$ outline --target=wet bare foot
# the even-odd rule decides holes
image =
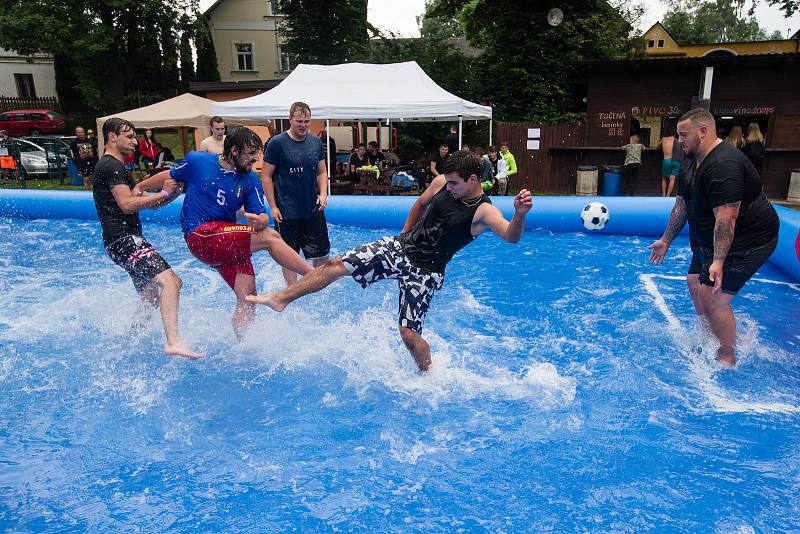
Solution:
[[[720,347],[717,352],[716,360],[723,366],[729,368],[735,367],[737,361],[733,349],[729,348],[724,348]]]
[[[166,343],[165,342],[164,349],[165,354],[173,356],[179,356],[194,360],[204,357],[201,353],[194,351],[183,342],[172,343],[174,344]]]
[[[252,303],[265,305],[277,312],[281,312],[285,308],[287,304],[280,301],[272,294],[265,295],[250,295],[245,297],[245,300]]]

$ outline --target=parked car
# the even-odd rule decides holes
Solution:
[[[0,116],[0,129],[5,129],[10,136],[37,135],[44,133],[53,134],[62,133],[65,128],[65,122],[64,117],[61,113],[50,110],[14,110],[3,112]]]
[[[28,176],[32,178],[43,177],[47,177],[49,168],[48,163],[48,158],[58,157],[51,152],[46,151],[44,147],[25,139],[19,138],[13,140],[18,144],[20,155],[21,164]],[[67,157],[62,154],[60,158],[62,172],[66,171],[67,164],[66,163]]]

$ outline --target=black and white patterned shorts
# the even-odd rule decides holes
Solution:
[[[421,269],[413,264],[403,250],[399,237],[385,237],[378,241],[360,246],[342,255],[342,262],[354,280],[364,288],[373,283],[389,278],[397,279],[399,288],[399,324],[421,334],[424,319],[435,291],[441,289],[445,274]]]
[[[130,235],[119,238],[106,247],[107,254],[115,263],[125,269],[130,276],[137,291],[141,293],[151,281],[165,270],[170,269],[170,265],[164,260],[156,250],[144,237],[137,235]]]

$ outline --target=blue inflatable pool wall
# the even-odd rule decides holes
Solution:
[[[595,201],[607,205],[610,215],[608,223],[601,233],[649,236],[660,236],[667,224],[674,200],[670,198],[646,197],[534,197],[533,209],[526,219],[526,229],[541,228],[556,232],[590,232],[583,227],[580,214],[586,204]],[[81,191],[40,191],[0,189],[0,216],[26,219],[56,218],[97,219],[91,192]],[[401,228],[416,197],[332,196],[325,214],[330,223],[375,228]],[[778,246],[769,261],[800,282],[800,244],[796,244],[800,235],[800,213],[780,206],[776,206],[781,222]],[[146,210],[140,213],[143,221],[177,224],[182,203],[182,197],[167,206],[155,211]],[[492,201],[509,219],[513,214],[513,197],[492,197]]]

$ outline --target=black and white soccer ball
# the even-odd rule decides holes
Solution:
[[[585,228],[589,230],[600,230],[605,227],[609,220],[609,212],[607,206],[599,202],[591,202],[584,207],[581,213],[581,219]]]

